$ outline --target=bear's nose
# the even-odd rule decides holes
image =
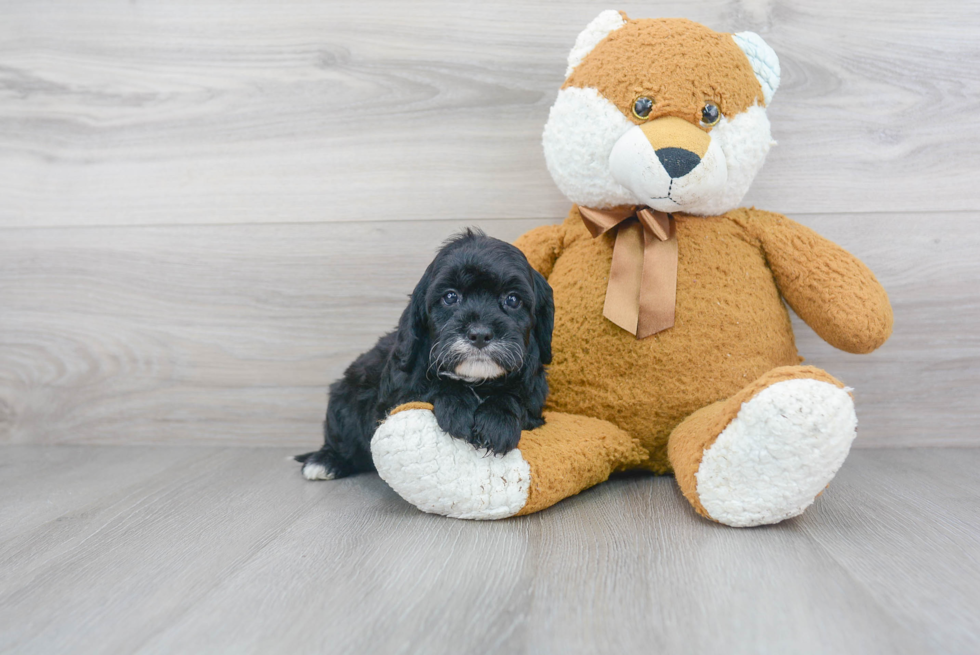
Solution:
[[[488,328],[481,325],[468,327],[467,337],[470,343],[480,350],[490,343],[493,337],[492,331]]]
[[[672,147],[667,147],[656,150],[655,153],[666,171],[671,178],[678,178],[683,177],[689,173],[701,162],[701,158],[693,152],[682,148]]]
[[[710,145],[711,138],[707,133],[683,119],[673,116],[665,116],[647,122],[639,126],[663,167],[671,178],[680,178],[690,173],[701,161],[706,154]]]

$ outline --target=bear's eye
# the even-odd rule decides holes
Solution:
[[[635,100],[632,110],[634,115],[639,119],[644,120],[649,117],[654,105],[653,99],[642,95]]]
[[[717,105],[712,102],[707,102],[704,106],[701,112],[701,125],[704,127],[710,127],[715,125],[721,120],[721,113]]]

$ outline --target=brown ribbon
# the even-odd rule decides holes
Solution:
[[[606,318],[641,339],[672,327],[674,323],[675,311],[678,253],[675,221],[672,215],[642,207],[627,206],[601,210],[579,206],[579,211],[587,228],[594,238],[616,228],[616,235],[603,312]]]

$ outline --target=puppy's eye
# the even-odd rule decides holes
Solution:
[[[455,304],[459,302],[459,298],[458,294],[454,291],[449,291],[442,297],[442,301],[443,301],[445,305],[450,306]]]
[[[717,124],[720,120],[722,115],[717,105],[712,102],[706,102],[701,113],[701,123],[702,127],[711,127]]]
[[[504,301],[505,306],[511,309],[516,309],[521,307],[522,303],[521,299],[514,293],[507,295]]]
[[[644,120],[649,117],[654,105],[653,99],[642,95],[635,100],[632,111],[634,115],[639,119]]]

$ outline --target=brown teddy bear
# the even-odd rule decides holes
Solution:
[[[737,207],[772,145],[766,109],[780,81],[777,55],[754,33],[723,34],[683,19],[631,19],[615,11],[601,13],[579,36],[569,56],[567,78],[550,113],[543,140],[549,172],[574,205],[563,224],[539,227],[515,242],[553,286],[556,310],[547,425],[523,435],[517,450],[494,457],[440,431],[428,406],[413,404],[396,408],[373,436],[372,452],[379,473],[399,494],[422,510],[462,518],[489,519],[536,512],[607,478],[613,471],[637,468],[673,475],[697,513],[733,527],[774,523],[801,513],[828,484],[846,457],[857,427],[850,389],[823,370],[801,365],[786,304],[829,343],[850,353],[869,353],[890,336],[893,318],[887,295],[868,268],[846,251],[782,215]]]

